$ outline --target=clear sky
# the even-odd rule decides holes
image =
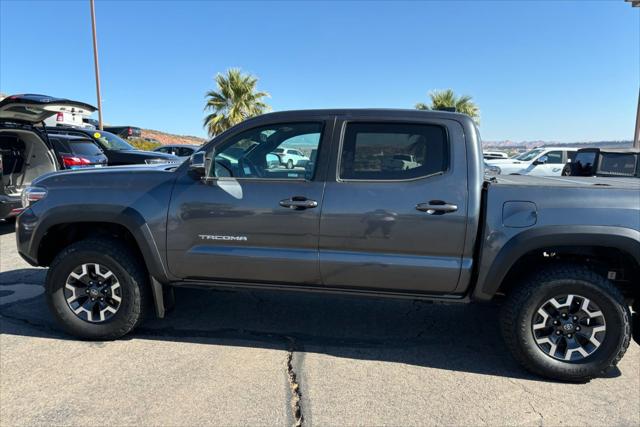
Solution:
[[[268,101],[274,110],[341,107],[380,107],[409,108],[426,99],[429,90],[449,88],[472,96],[481,109],[481,132],[485,140],[542,140],[562,142],[632,138],[640,81],[640,10],[621,0],[599,1],[525,1],[324,2],[96,1],[96,8],[105,122],[126,124],[183,134],[206,135],[202,125],[205,91],[214,87],[214,75],[236,66],[259,77],[259,88],[273,95]],[[40,93],[95,103],[95,97],[89,1],[22,1],[0,0],[0,91],[6,93]]]

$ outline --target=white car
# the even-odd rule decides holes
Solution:
[[[498,166],[502,175],[508,175],[512,174],[523,175],[546,176],[560,176],[564,165],[572,160],[577,149],[564,147],[542,147],[535,148],[518,156],[508,159],[486,159],[487,164]]]
[[[483,156],[485,160],[502,159],[508,159],[509,157],[506,153],[499,151],[483,151]]]
[[[397,154],[389,158],[384,160],[384,165],[386,169],[391,170],[407,170],[416,168],[421,165],[416,161],[415,156],[408,154]]]
[[[96,127],[89,122],[85,120],[90,113],[88,111],[77,108],[68,108],[64,111],[59,111],[54,115],[44,120],[45,125],[49,127],[64,126],[86,128],[92,128]]]
[[[285,165],[288,169],[292,169],[297,166],[304,166],[308,161],[309,163],[309,158],[303,154],[300,150],[296,149],[288,148],[277,148],[272,152],[280,158],[280,162]]]

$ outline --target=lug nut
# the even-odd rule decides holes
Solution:
[[[554,325],[559,325],[559,321],[555,320],[553,322]]]
[[[562,315],[563,318],[566,318],[567,316],[566,312],[565,314],[564,312]]]
[[[578,317],[577,316],[573,316],[573,321],[577,321],[578,319]]]
[[[572,334],[568,334],[567,336],[568,338],[572,338]]]
[[[561,331],[557,330],[559,331],[556,331],[556,335],[561,335]]]
[[[576,331],[580,331],[581,330],[580,326],[576,326],[575,330],[576,328]]]

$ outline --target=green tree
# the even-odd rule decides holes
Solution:
[[[204,125],[211,136],[217,135],[248,118],[262,114],[271,108],[262,99],[270,95],[266,92],[257,91],[256,87],[258,79],[252,75],[244,74],[238,69],[230,69],[224,74],[218,74],[215,78],[217,90],[208,91],[205,96],[207,100],[204,111],[212,111],[204,118]]]
[[[431,100],[431,105],[420,103],[416,104],[415,108],[421,110],[442,110],[446,108],[455,108],[457,112],[469,115],[475,122],[479,124],[480,115],[480,111],[477,105],[472,101],[472,97],[466,95],[460,96],[456,96],[453,90],[447,89],[448,90],[434,91],[430,92],[429,96]]]

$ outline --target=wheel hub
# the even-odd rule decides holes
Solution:
[[[122,300],[120,283],[114,273],[103,265],[92,263],[79,265],[69,275],[65,284],[64,295],[68,306],[75,315],[81,319],[93,323],[99,323],[107,321],[119,310]]]
[[[557,296],[546,301],[541,305],[533,316],[532,331],[535,341],[539,349],[549,356],[563,361],[574,362],[579,361],[589,356],[599,348],[604,339],[606,332],[606,326],[603,313],[595,303],[583,296],[570,294]]]

